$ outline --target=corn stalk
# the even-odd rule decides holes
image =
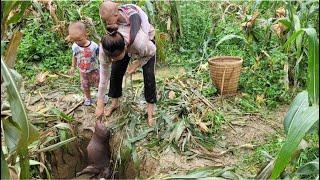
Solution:
[[[298,94],[294,100],[285,117],[284,123],[285,131],[287,132],[287,136],[285,144],[283,145],[277,158],[275,162],[274,168],[272,172],[271,179],[277,178],[285,168],[290,161],[296,149],[301,141],[305,135],[312,127],[315,123],[319,122],[319,42],[317,36],[316,30],[312,28],[306,29],[300,29],[293,33],[285,45],[285,47],[290,47],[288,46],[298,38],[301,33],[305,32],[308,37],[308,92],[305,91]]]
[[[8,98],[10,104],[10,108],[12,113],[12,121],[7,120],[3,120],[2,124],[4,131],[4,135],[6,144],[10,154],[15,152],[18,154],[20,161],[20,166],[21,170],[20,177],[22,179],[28,179],[30,174],[29,173],[29,164],[28,145],[38,138],[39,135],[37,129],[33,125],[29,123],[26,111],[15,81],[13,76],[6,64],[1,57],[1,74],[4,80],[6,87]]]

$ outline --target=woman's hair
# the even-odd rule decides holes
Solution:
[[[107,27],[107,34],[101,39],[101,43],[104,51],[108,54],[112,56],[116,52],[123,52],[123,51],[125,48],[125,42],[123,37],[118,31],[117,32],[118,28],[117,26],[109,25]]]

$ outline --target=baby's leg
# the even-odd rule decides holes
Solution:
[[[82,73],[80,73],[81,83],[81,87],[82,89],[86,100],[91,100],[90,90],[89,77],[90,75],[87,73],[80,72]]]

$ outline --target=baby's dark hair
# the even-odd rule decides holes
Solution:
[[[107,31],[108,31],[106,35],[101,39],[101,43],[104,51],[108,54],[112,56],[114,53],[118,52],[122,52],[125,48],[125,42],[123,37],[117,30],[119,29],[115,26],[107,26]]]

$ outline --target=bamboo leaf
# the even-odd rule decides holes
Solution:
[[[8,166],[3,153],[2,148],[1,151],[1,179],[8,179],[10,178],[9,173],[9,171]]]
[[[46,166],[42,163],[34,160],[29,160],[29,163],[32,167],[34,165],[38,165],[42,166],[45,170],[46,171],[47,179],[49,179],[50,180],[51,178],[49,171]]]
[[[271,179],[274,179],[278,177],[290,161],[292,155],[298,146],[300,142],[305,135],[309,130],[319,119],[319,106],[317,105],[313,105],[315,106],[308,107],[305,111],[301,112],[294,117],[296,118],[292,120],[292,124],[290,127],[289,133],[288,133],[286,142],[285,143],[282,147],[278,156],[275,163],[275,166],[272,172]]]
[[[62,141],[56,144],[40,149],[37,151],[38,153],[41,152],[52,151],[61,147],[62,146],[74,141],[74,139],[75,141],[77,137],[74,137],[70,138],[64,141]]]
[[[247,41],[244,37],[232,34],[228,35],[227,35],[221,38],[216,45],[216,48],[222,43],[229,40],[234,39],[238,39],[243,40],[247,45]]]
[[[290,128],[291,123],[292,125],[292,120],[296,119],[297,114],[298,115],[307,108],[308,108],[308,95],[307,91],[302,91],[304,92],[299,93],[295,98],[288,111],[285,116],[284,121],[284,128],[287,135]]]

